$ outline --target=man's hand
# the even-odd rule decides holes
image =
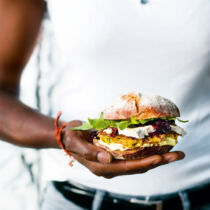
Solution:
[[[112,160],[112,157],[110,153],[92,144],[92,139],[91,135],[89,131],[73,131],[69,128],[81,125],[81,121],[73,121],[69,122],[63,132],[63,142],[65,149],[71,152],[74,158],[89,169],[93,173],[98,176],[102,176],[106,178],[112,178],[120,175],[124,175],[144,173],[149,170],[168,163],[183,159],[185,155],[181,151],[167,153],[162,155],[155,155],[139,160]]]

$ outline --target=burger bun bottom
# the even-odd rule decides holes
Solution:
[[[174,147],[169,145],[160,146],[142,147],[138,147],[133,149],[123,150],[125,151],[117,150],[109,150],[111,149],[101,144],[100,144],[99,140],[94,138],[93,140],[93,144],[110,152],[114,158],[115,159],[128,160],[132,160],[145,158],[149,156],[156,155],[160,155],[168,152]]]

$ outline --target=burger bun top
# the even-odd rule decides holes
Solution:
[[[168,99],[164,98],[164,97],[153,94],[145,93],[131,92],[133,93],[126,94],[121,96],[117,98],[110,104],[104,109],[104,119],[116,120],[129,119],[132,117],[142,120],[147,119],[165,117],[180,117],[180,113],[178,108],[173,102]]]

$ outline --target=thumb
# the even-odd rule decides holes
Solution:
[[[77,137],[73,139],[75,140],[71,140],[68,145],[66,149],[70,151],[71,152],[75,153],[86,159],[86,160],[99,162],[104,163],[110,163],[112,160],[112,155],[108,152],[96,146],[91,143],[87,142],[87,141]]]
[[[108,152],[92,144],[88,143],[86,149],[84,150],[85,156],[86,159],[92,161],[97,161],[103,163],[110,163],[112,160],[112,155]]]

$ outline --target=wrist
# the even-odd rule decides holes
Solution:
[[[70,161],[69,165],[72,166],[72,161],[73,163],[74,159],[71,154],[70,151],[66,150],[66,149],[63,143],[63,139],[62,139],[64,135],[63,134],[63,129],[66,128],[67,124],[68,123],[61,123],[60,128],[59,125],[59,119],[62,113],[61,112],[60,110],[55,121],[54,126],[55,124],[56,134],[56,139],[58,144],[61,149],[63,149],[66,154],[70,157]]]

